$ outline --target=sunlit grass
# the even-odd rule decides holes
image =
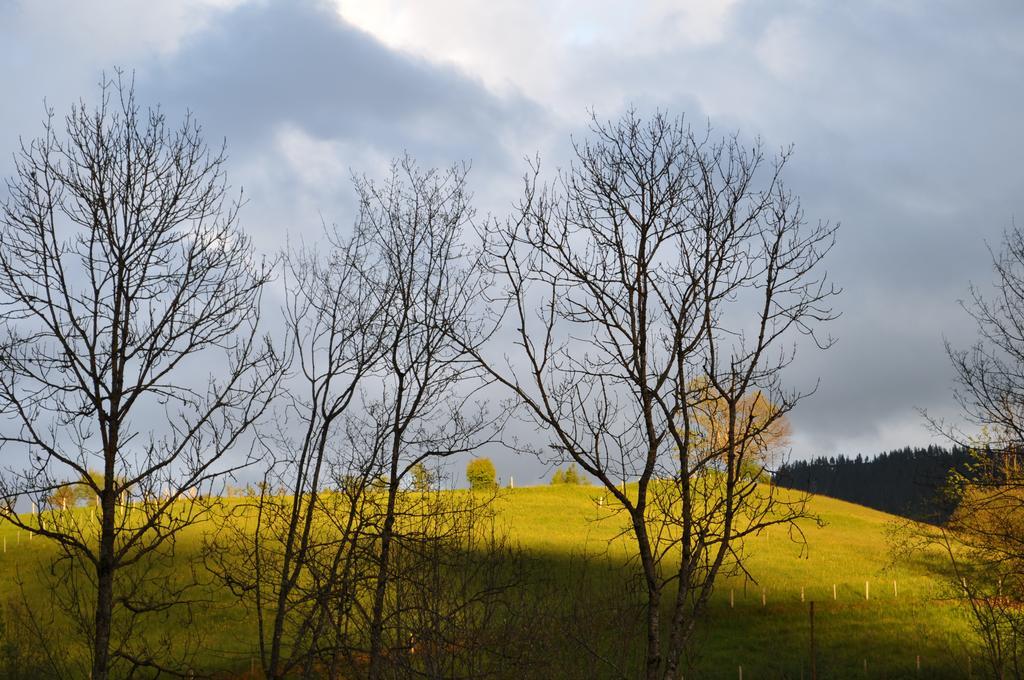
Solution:
[[[739,666],[744,666],[744,678],[809,678],[809,605],[815,601],[818,678],[864,677],[865,660],[869,677],[965,677],[965,625],[954,607],[940,599],[941,583],[928,571],[927,560],[893,567],[886,531],[895,518],[873,510],[824,497],[813,498],[809,509],[826,522],[822,528],[809,520],[802,523],[807,545],[792,540],[779,527],[747,540],[749,579],[737,573],[719,580],[706,624],[698,637],[695,662],[701,678],[737,678]],[[590,566],[604,562],[620,566],[630,553],[625,516],[598,502],[600,488],[562,485],[503,490],[493,503],[498,525],[507,529],[544,576],[548,587],[572,589],[582,555],[590,555]],[[195,610],[194,626],[203,631],[203,649],[194,663],[204,671],[248,671],[255,654],[255,627],[252,616],[225,591],[210,587],[211,604]],[[44,541],[2,524],[0,534],[7,541],[7,551],[0,556],[0,580],[3,600],[21,597],[21,588],[29,602],[45,602],[44,582],[38,576],[54,549]],[[596,570],[587,595],[595,601],[624,597],[626,569]],[[183,565],[196,562],[204,526],[190,527],[181,537],[176,558]],[[613,633],[627,622],[608,621],[604,624]]]

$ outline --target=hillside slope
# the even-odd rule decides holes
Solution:
[[[894,566],[888,536],[905,519],[836,499],[816,495],[809,507],[823,522],[823,527],[810,520],[800,524],[806,544],[778,527],[747,542],[749,578],[736,574],[719,582],[696,662],[701,677],[737,678],[739,665],[744,666],[743,678],[809,678],[809,603],[815,600],[818,678],[863,677],[865,660],[871,677],[964,677],[966,665],[965,622],[943,596],[943,585],[933,573],[937,556]],[[499,514],[523,545],[541,554],[564,555],[569,551],[623,554],[629,542],[614,539],[626,521],[596,504],[600,494],[596,487],[536,487],[511,491],[501,499]]]
[[[941,583],[930,573],[928,559],[892,568],[886,534],[896,517],[827,497],[814,497],[810,506],[825,525],[807,521],[801,525],[807,542],[794,541],[779,528],[747,541],[749,577],[736,573],[720,580],[692,662],[700,678],[736,678],[742,665],[744,678],[809,678],[809,604],[815,601],[818,678],[864,677],[865,662],[869,677],[962,677],[967,663],[964,648],[965,624],[950,605],[941,603]],[[598,487],[560,485],[503,490],[494,502],[496,527],[520,544],[530,574],[528,600],[535,608],[538,626],[544,625],[549,611],[576,611],[569,623],[561,619],[545,654],[557,661],[547,672],[563,677],[597,677],[608,671],[605,663],[580,651],[587,645],[613,660],[640,650],[639,627],[631,623],[628,606],[630,589],[629,539],[622,535],[625,520],[599,501]],[[195,610],[191,624],[203,632],[203,648],[194,661],[198,669],[236,674],[251,668],[255,653],[253,617],[225,591],[211,590],[212,603]],[[0,603],[19,600],[22,592],[35,607],[52,608],[38,574],[53,551],[40,538],[29,540],[9,526],[0,526],[8,550],[0,556]],[[202,532],[211,527],[195,527],[179,542],[179,567],[202,565],[198,555]]]

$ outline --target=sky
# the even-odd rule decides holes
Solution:
[[[46,105],[61,113],[78,98],[94,98],[101,75],[118,67],[133,72],[141,101],[160,105],[174,119],[192,110],[210,140],[227,139],[230,182],[246,191],[242,223],[261,251],[274,252],[287,238],[317,237],[323,222],[345,224],[353,220],[352,172],[381,176],[392,159],[408,151],[425,166],[472,162],[470,181],[480,212],[506,213],[517,197],[526,158],[539,154],[548,168],[568,163],[571,136],[584,134],[590,111],[614,119],[628,107],[686,115],[691,123],[762,139],[769,150],[794,146],[786,180],[810,218],[841,223],[827,269],[843,291],[830,332],[839,341],[828,353],[802,353],[785,378],[794,387],[820,386],[793,414],[792,456],[871,454],[897,447],[937,443],[919,411],[956,419],[945,341],[962,348],[975,337],[970,318],[959,305],[972,283],[985,290],[992,282],[990,249],[1024,209],[1024,138],[1019,125],[1024,102],[1024,5],[1007,1],[884,0],[849,3],[801,0],[656,0],[627,3],[607,1],[221,0],[150,1],[0,0],[0,176],[11,175],[18,138],[39,135]],[[520,459],[499,463],[499,472],[529,480],[545,473],[535,462]]]

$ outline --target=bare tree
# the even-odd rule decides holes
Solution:
[[[487,504],[485,497],[461,499],[436,489],[413,488],[417,477],[437,477],[426,465],[479,446],[495,428],[482,407],[471,402],[478,370],[451,336],[482,338],[471,317],[483,283],[475,262],[460,240],[462,230],[472,216],[465,184],[466,168],[424,172],[404,157],[382,184],[358,177],[359,216],[351,236],[329,233],[330,248],[323,257],[307,249],[286,255],[288,336],[296,369],[285,385],[290,399],[281,414],[277,436],[269,440],[276,453],[258,500],[239,506],[219,539],[207,543],[207,558],[221,578],[256,610],[264,670],[273,679],[296,673],[308,678],[324,670],[332,677],[365,672],[371,677],[395,677],[422,663],[423,655],[411,658],[412,640],[430,638],[419,628],[429,617],[416,615],[451,600],[451,591],[436,587],[437,574],[445,565],[416,557],[462,555],[470,541],[504,554],[505,543],[483,541],[470,521]],[[501,589],[494,586],[463,609],[490,605]],[[468,586],[461,593],[465,598],[476,592]]]
[[[985,428],[983,442],[994,450],[1013,451],[1024,441],[1024,328],[1024,233],[1015,226],[1005,234],[1002,252],[993,254],[993,265],[996,276],[994,296],[987,296],[979,289],[972,286],[970,303],[963,305],[977,324],[979,339],[968,350],[958,350],[947,343],[946,347],[954,369],[957,385],[954,395],[968,421]],[[952,432],[958,441],[970,439],[959,432]]]
[[[220,476],[246,461],[247,432],[267,407],[279,376],[277,358],[258,332],[261,293],[271,268],[255,257],[248,238],[238,227],[238,203],[230,199],[224,173],[224,149],[209,149],[191,115],[173,129],[158,109],[141,110],[132,87],[119,76],[103,80],[96,109],[79,104],[65,117],[63,132],[49,112],[42,137],[22,145],[0,214],[0,314],[4,334],[0,356],[0,409],[5,421],[0,438],[9,464],[0,482],[0,515],[13,524],[56,543],[68,585],[83,597],[78,619],[88,637],[92,680],[139,668],[162,669],[167,665],[141,634],[141,616],[163,612],[184,599],[184,585],[147,566],[171,558],[178,532],[203,518],[208,506],[200,499]],[[95,500],[95,507],[19,514],[31,502],[39,506],[68,477]]]
[[[481,324],[474,321],[476,306],[485,283],[474,258],[461,238],[473,215],[466,184],[466,167],[455,167],[444,171],[422,170],[408,157],[393,166],[391,177],[381,185],[362,178],[355,184],[360,198],[360,227],[376,235],[375,246],[380,254],[378,274],[382,286],[374,298],[384,311],[386,331],[381,375],[372,388],[361,426],[368,448],[381,463],[385,498],[374,546],[375,575],[367,621],[369,648],[369,679],[384,677],[388,648],[407,644],[397,635],[388,640],[389,623],[401,609],[389,604],[389,586],[395,574],[393,553],[406,544],[429,538],[415,504],[411,507],[399,502],[408,477],[419,464],[473,451],[491,438],[494,426],[483,405],[474,403],[472,384],[478,370],[468,353],[482,344]],[[463,338],[464,346],[452,338]]]
[[[798,201],[784,188],[780,177],[789,153],[767,160],[759,142],[746,149],[735,136],[719,140],[659,113],[646,122],[633,112],[612,123],[593,122],[591,138],[575,145],[576,161],[551,184],[541,185],[537,166],[526,181],[525,197],[513,219],[487,229],[488,252],[504,289],[493,301],[501,313],[499,327],[514,338],[515,358],[468,348],[491,377],[515,394],[527,419],[551,437],[545,457],[572,460],[603,485],[622,507],[635,542],[647,634],[644,678],[676,678],[690,638],[721,570],[743,568],[743,538],[775,524],[790,526],[806,512],[803,500],[787,501],[759,481],[764,442],[804,394],[782,388],[779,376],[796,352],[792,340],[802,332],[826,347],[831,340],[814,337],[816,324],[834,317],[828,302],[836,292],[819,269],[834,240],[835,226],[806,226]],[[700,413],[712,398],[725,432],[700,433]],[[770,408],[754,411],[760,393]]]
[[[382,355],[380,302],[372,297],[368,278],[376,275],[362,232],[348,240],[335,242],[328,258],[319,256],[315,249],[299,247],[284,256],[286,301],[283,311],[293,372],[287,379],[277,430],[269,438],[268,466],[259,496],[234,508],[234,517],[204,546],[208,562],[227,585],[247,599],[257,617],[262,664],[267,678],[283,678],[297,668],[308,669],[325,654],[321,599],[345,592],[350,600],[353,591],[339,582],[349,570],[361,526],[361,498],[379,471],[372,458],[344,447],[345,414],[351,405],[359,403],[361,381],[378,366]],[[338,493],[327,488],[335,475],[348,478]],[[336,467],[344,465],[345,472],[338,475]],[[325,562],[335,566],[325,574]]]
[[[963,429],[929,418],[933,428],[957,444],[972,448],[974,461],[966,473],[953,473],[947,490],[955,510],[943,526],[917,525],[900,547],[940,546],[947,559],[947,575],[952,595],[962,602],[979,639],[982,653],[994,677],[1024,677],[1024,470],[1021,463],[1024,450],[1024,251],[1024,233],[1015,225],[1004,236],[1002,251],[992,254],[996,278],[993,295],[972,286],[970,301],[963,306],[976,322],[979,339],[967,350],[946,346],[956,377],[955,397],[968,424],[980,427],[980,433],[965,433]]]
[[[283,678],[297,669],[310,673],[315,663],[344,652],[350,647],[328,633],[346,627],[329,614],[351,607],[355,591],[354,580],[364,576],[357,548],[365,530],[368,487],[381,473],[381,466],[371,453],[352,448],[346,415],[351,407],[360,408],[362,382],[379,369],[384,353],[386,301],[376,297],[386,283],[380,279],[379,252],[371,246],[372,234],[359,228],[349,239],[332,233],[327,257],[310,247],[291,248],[284,256],[286,300],[284,310],[289,362],[294,368],[287,377],[276,432],[267,435],[269,464],[258,497],[234,507],[231,518],[205,545],[207,561],[217,575],[253,608],[258,625],[262,665],[268,678]]]

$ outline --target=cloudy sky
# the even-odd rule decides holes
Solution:
[[[628,105],[685,114],[696,123],[763,138],[768,148],[795,145],[787,179],[810,217],[842,222],[829,269],[845,291],[837,305],[844,316],[831,329],[840,342],[826,354],[804,355],[788,376],[800,387],[821,379],[820,391],[794,414],[794,456],[871,453],[887,448],[933,441],[916,409],[952,416],[951,379],[942,339],[963,346],[974,333],[958,303],[972,282],[986,287],[991,281],[988,250],[1024,208],[1024,131],[1024,8],[1016,1],[879,0],[875,2],[712,0],[594,1],[457,0],[429,2],[409,0],[187,0],[157,1],[0,0],[0,174],[8,176],[18,137],[38,134],[45,101],[60,113],[76,98],[93,96],[102,72],[118,67],[133,70],[141,97],[177,116],[192,109],[211,140],[228,139],[231,183],[244,187],[249,200],[242,219],[262,250],[279,248],[284,234],[316,235],[322,219],[343,224],[352,221],[351,170],[379,175],[391,158],[408,150],[425,165],[472,160],[471,180],[480,210],[501,213],[515,200],[525,156],[540,153],[549,167],[565,163],[569,135],[581,132],[591,108],[604,118],[615,117]],[[537,468],[519,460],[506,472],[531,477]]]

